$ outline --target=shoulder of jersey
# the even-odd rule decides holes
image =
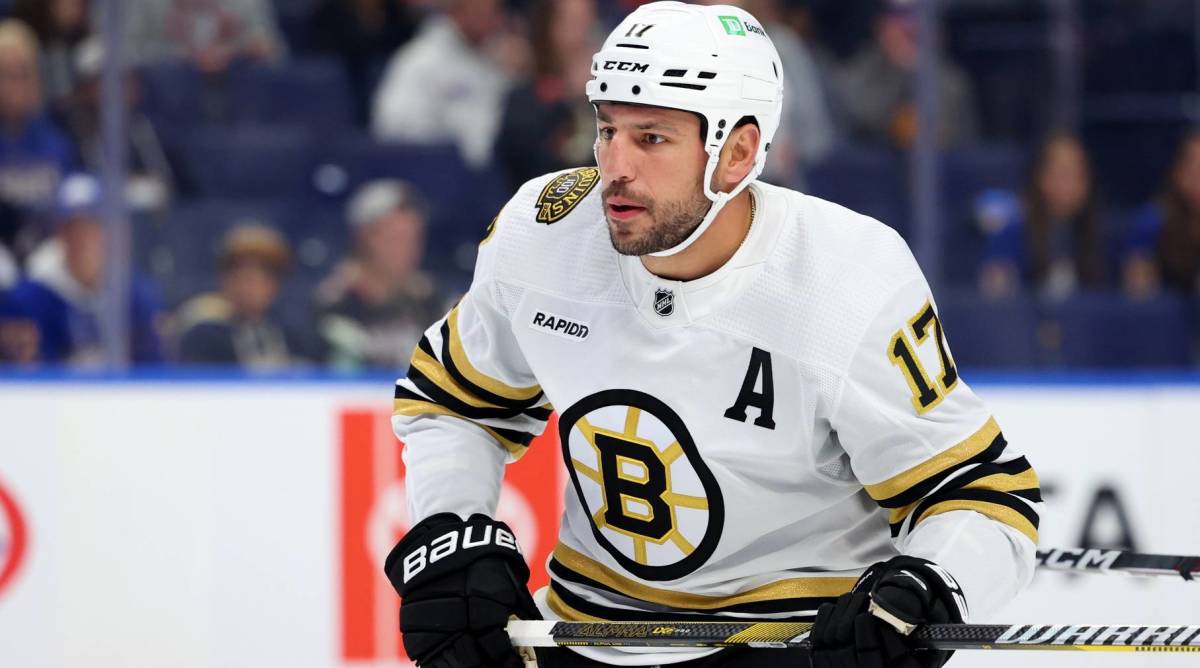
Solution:
[[[863,288],[892,287],[920,276],[920,271],[906,242],[894,229],[875,219],[838,204],[811,195],[797,195],[800,220],[805,229],[803,236],[812,252],[824,256],[826,266],[840,269],[853,268],[861,280],[856,282]]]
[[[594,263],[598,257],[612,254],[600,201],[600,173],[596,167],[582,167],[540,176],[524,184],[505,205],[489,231],[482,248],[491,247],[504,274],[527,281],[551,274],[560,265],[568,272],[572,262]]]

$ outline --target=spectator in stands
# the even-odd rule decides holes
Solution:
[[[1166,182],[1157,198],[1136,213],[1125,261],[1123,278],[1125,291],[1132,296],[1141,297],[1153,294],[1164,288],[1188,294],[1200,294],[1200,131],[1194,131],[1181,142],[1167,176]]]
[[[257,223],[243,223],[234,226],[224,237],[218,259],[220,292],[198,295],[183,305],[178,314],[180,341],[179,360],[183,364],[237,366],[248,369],[278,369],[296,363],[296,335],[271,313],[279,292],[282,276],[288,268],[291,255],[285,240],[274,228]]]
[[[496,165],[504,170],[513,189],[535,176],[571,167],[594,164],[593,147],[596,135],[594,111],[586,97],[584,87],[590,75],[591,59],[598,45],[593,31],[596,23],[596,0],[535,0],[530,7],[530,27],[533,57],[533,77],[512,90],[508,95],[495,151]]]
[[[66,135],[51,121],[43,110],[42,88],[38,69],[39,53],[37,38],[23,22],[10,19],[0,22],[0,245],[7,245],[20,257],[30,249],[36,240],[31,235],[30,219],[53,201],[55,191],[63,175],[75,167],[74,151]]]
[[[509,87],[509,76],[494,60],[490,48],[494,46],[505,23],[501,0],[443,0],[445,12],[432,17],[423,24],[417,36],[396,54],[389,63],[373,102],[372,126],[374,135],[380,140],[428,144],[456,143],[468,163],[479,168],[488,164],[500,123],[504,96]]]
[[[139,212],[164,211],[169,204],[174,187],[174,176],[158,133],[153,124],[140,108],[141,82],[135,70],[130,70],[126,77],[126,135],[127,139],[126,154],[128,165],[126,197],[130,207]],[[106,159],[101,121],[100,79],[105,59],[104,44],[94,36],[81,43],[76,51],[76,71],[79,79],[78,84],[62,105],[59,117],[76,145],[85,168],[93,172],[100,172]]]
[[[863,139],[890,144],[902,148],[910,148],[917,134],[917,115],[915,103],[915,70],[918,53],[915,0],[887,0],[885,8],[875,22],[875,43],[862,49],[833,73],[834,85],[856,133]],[[943,146],[964,143],[977,135],[977,119],[969,80],[961,69],[943,57],[938,75],[939,101],[939,141]]]
[[[37,331],[38,348],[37,361],[48,363],[63,363],[78,367],[97,366],[105,360],[100,322],[104,305],[103,284],[106,260],[104,227],[100,219],[101,190],[96,178],[86,174],[74,174],[64,179],[59,189],[52,218],[56,235],[31,258],[27,278],[12,288],[9,297],[9,316],[19,322],[32,323]],[[156,288],[141,276],[132,278],[129,296],[130,326],[129,356],[137,364],[162,362],[160,302]]]
[[[224,72],[231,64],[243,60],[262,63],[276,62],[285,55],[285,46],[281,37],[274,8],[269,0],[127,0],[124,9],[126,20],[126,43],[133,61],[142,64],[186,59],[202,72],[212,74]]]
[[[354,231],[355,247],[353,256],[342,262],[318,288],[319,328],[328,350],[327,362],[333,367],[347,369],[372,368],[394,370],[405,366],[429,322],[445,312],[448,300],[438,290],[434,281],[420,270],[425,245],[426,207],[412,186],[398,180],[379,180],[363,185],[348,202],[347,217]]]
[[[310,18],[307,33],[309,43],[314,50],[330,53],[340,58],[345,66],[354,98],[356,122],[365,127],[369,122],[370,97],[390,56],[398,51],[414,34],[418,19],[416,10],[408,4],[394,0],[322,0],[315,8]]]
[[[54,104],[72,90],[76,81],[73,54],[76,48],[90,33],[89,14],[89,0],[17,0],[13,7],[12,16],[23,21],[32,28],[40,41],[42,49],[43,75],[46,99]]]
[[[978,219],[988,237],[979,276],[980,289],[986,295],[995,297],[1015,294],[1024,286],[1050,298],[1062,298],[1080,289],[1096,289],[1105,286],[1105,254],[1103,232],[1088,157],[1079,139],[1070,133],[1053,134],[1041,147],[1022,196],[1006,191],[988,191],[977,202]]]

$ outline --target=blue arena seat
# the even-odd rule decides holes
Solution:
[[[241,125],[233,127],[213,126],[192,128],[167,142],[178,165],[185,191],[204,197],[296,197],[311,191],[311,180],[316,157],[316,147],[309,130],[295,126],[258,125]]]
[[[233,103],[233,117],[240,122],[275,123],[298,123],[324,132],[350,126],[352,122],[352,96],[344,68],[338,60],[319,58],[306,58],[272,66],[248,66],[235,69],[229,75],[228,90]]]
[[[909,201],[906,188],[907,165],[901,155],[888,147],[859,144],[847,144],[838,147],[826,158],[819,163],[811,165],[806,169],[807,193],[842,205],[883,222],[908,237]]]
[[[1173,367],[1191,365],[1193,358],[1192,352],[1193,312],[1188,300],[1174,296],[1163,296],[1145,300],[1131,300],[1119,295],[1089,294],[1074,297],[1061,303],[1044,306],[1044,327],[1051,327],[1058,344],[1052,352],[1051,363],[1074,368]]]
[[[1036,335],[1037,319],[1035,306],[1031,299],[1021,296],[999,300],[985,299],[972,289],[959,288],[943,290],[938,299],[939,313],[951,351],[957,365],[968,368],[1013,369],[1031,368],[1036,365],[1039,357]]]

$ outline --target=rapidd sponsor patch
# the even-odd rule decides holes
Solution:
[[[536,222],[551,224],[560,220],[573,210],[588,194],[599,181],[600,171],[593,166],[579,169],[557,176],[547,184],[541,192],[534,207],[538,210]]]
[[[541,311],[536,311],[529,325],[534,329],[572,340],[584,340],[590,335],[590,328],[586,323],[559,316]]]

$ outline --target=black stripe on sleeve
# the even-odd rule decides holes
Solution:
[[[914,485],[903,492],[876,502],[882,507],[890,509],[903,507],[918,500],[926,495],[944,480],[963,468],[975,464],[990,462],[999,457],[1006,447],[1007,443],[1002,434],[998,434],[986,449],[973,457],[957,464]]]
[[[1036,530],[1039,525],[1039,515],[1026,503],[1019,499],[1028,498],[1033,490],[1018,490],[1014,492],[1002,492],[991,490],[969,489],[955,489],[943,495],[939,494],[924,501],[904,520],[890,525],[891,533],[894,538],[900,534],[904,525],[908,524],[910,529],[920,522],[924,514],[938,503],[953,500],[961,500],[988,503],[1009,508],[1021,514]]]
[[[497,395],[473,383],[462,374],[455,364],[450,353],[450,342],[449,317],[443,320],[441,328],[442,344],[442,354],[440,360],[443,365],[451,376],[461,386],[487,402],[513,409],[523,409],[535,407],[541,397],[541,393],[527,400],[514,400]]]

